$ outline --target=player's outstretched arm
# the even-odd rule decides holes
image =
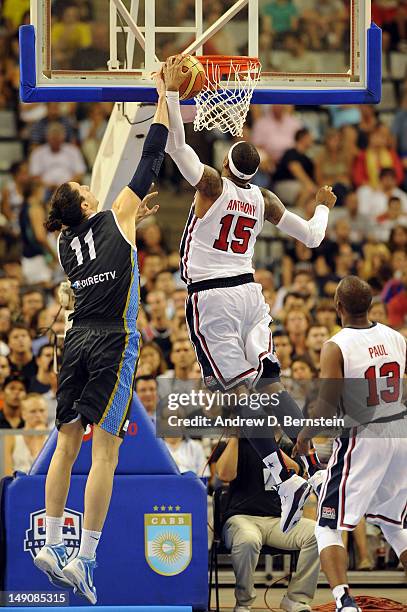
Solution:
[[[180,69],[183,80],[187,74],[182,72],[182,65],[183,57],[179,55],[168,59],[163,68],[170,124],[170,133],[167,144],[166,151],[171,157],[184,177],[199,193],[203,201],[197,203],[197,209],[202,209],[203,214],[222,193],[222,180],[219,172],[213,168],[204,165],[195,151],[186,143],[184,126],[181,114],[178,88],[174,83],[174,76]],[[199,217],[199,210],[196,211]]]
[[[144,144],[141,158],[135,173],[128,185],[120,193],[113,205],[112,209],[116,215],[119,225],[126,236],[133,244],[135,241],[135,222],[147,214],[140,215],[140,208],[152,184],[157,179],[164,157],[164,153],[168,135],[169,120],[164,88],[161,89],[155,115]]]
[[[316,207],[314,215],[308,222],[297,215],[288,211],[276,195],[264,188],[261,189],[265,204],[265,219],[293,238],[299,240],[309,248],[315,248],[319,246],[324,238],[328,222],[329,211],[335,204],[337,198],[333,192],[331,187],[326,186],[318,190],[316,198]]]

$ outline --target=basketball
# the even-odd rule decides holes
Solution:
[[[191,74],[186,77],[179,90],[180,100],[185,100],[193,98],[203,89],[205,82],[206,75],[203,67],[196,57],[189,55],[187,55],[183,61],[183,68],[185,65],[185,71],[191,68]]]

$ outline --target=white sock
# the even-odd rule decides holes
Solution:
[[[102,532],[83,529],[82,534],[80,548],[78,556],[84,557],[88,559],[92,559],[95,558],[96,551]]]
[[[336,602],[337,608],[342,607],[342,599],[345,594],[349,591],[349,585],[347,584],[343,584],[337,586],[332,590],[333,596]]]
[[[63,543],[63,536],[62,532],[63,526],[63,517],[54,517],[46,516],[46,545],[55,545]]]

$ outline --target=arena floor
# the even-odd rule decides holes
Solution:
[[[406,588],[387,588],[377,585],[377,588],[353,588],[351,592],[355,595],[373,596],[391,599],[397,602],[407,604]],[[222,611],[233,609],[235,604],[234,591],[232,587],[222,587],[220,590],[220,607]],[[267,597],[267,603],[269,607],[277,609],[286,589],[276,585],[268,590]],[[313,602],[315,606],[332,602],[332,596],[329,588],[319,588]],[[252,612],[259,610],[267,610],[264,601],[265,588],[260,586],[257,590],[257,598],[252,608]],[[213,589],[212,596],[212,609],[214,608],[215,594]]]

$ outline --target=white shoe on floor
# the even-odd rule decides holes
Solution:
[[[293,601],[289,599],[287,595],[285,595],[282,600],[280,604],[280,609],[281,609],[287,612],[312,612],[312,608],[307,604]]]
[[[251,607],[249,606],[242,606],[236,605],[234,608],[234,612],[251,612]]]

